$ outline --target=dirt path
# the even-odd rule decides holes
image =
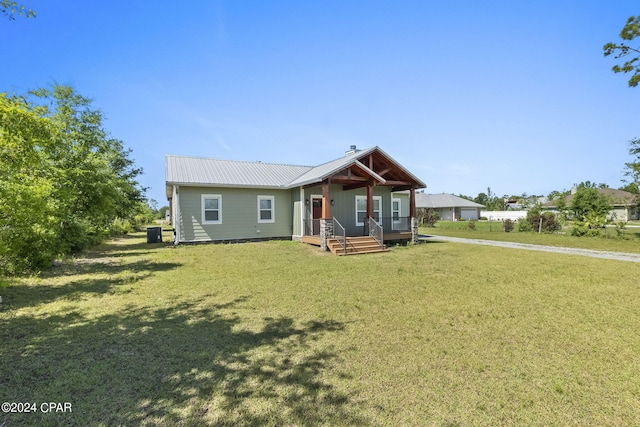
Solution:
[[[432,235],[420,235],[421,239],[427,241],[448,241],[452,242],[503,247],[528,250],[549,252],[593,257],[640,263],[640,254],[636,253],[629,253],[593,250],[574,248],[560,247],[510,242],[463,238]]]

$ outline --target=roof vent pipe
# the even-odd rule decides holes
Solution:
[[[355,153],[360,150],[357,150],[356,145],[351,145],[349,150],[345,152],[345,156],[347,156],[351,155]]]

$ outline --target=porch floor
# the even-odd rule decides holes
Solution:
[[[384,233],[383,238],[384,242],[392,241],[397,240],[409,240],[413,237],[411,232],[391,232],[389,233]],[[302,236],[302,242],[305,243],[317,246],[321,246],[321,240],[319,235],[311,236]],[[346,236],[349,237],[362,237],[360,236]]]

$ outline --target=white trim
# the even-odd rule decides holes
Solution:
[[[179,185],[173,185],[173,208],[174,212],[172,214],[174,215],[172,219],[173,221],[173,226],[175,230],[176,235],[175,236],[174,245],[178,245],[180,242],[180,210],[179,189]]]
[[[257,195],[257,219],[258,223],[275,223],[275,195]],[[262,210],[260,204],[261,200],[269,200],[271,203],[271,207],[269,210],[271,214],[271,219],[261,219],[261,212]]]
[[[201,212],[202,224],[222,224],[222,194],[201,194]],[[217,210],[218,214],[218,220],[206,220],[205,207],[205,199],[218,199],[218,206]]]
[[[300,205],[301,203],[300,212],[300,232],[299,236],[301,237],[304,236],[305,228],[306,201],[305,198],[304,190],[301,186],[299,190],[300,196]]]
[[[396,230],[396,226],[400,225],[402,221],[401,219],[402,217],[402,199],[398,198],[393,198],[392,196],[391,201],[391,223],[392,229]],[[394,202],[398,202],[398,209],[397,211],[398,215],[398,219],[396,221],[394,218]]]
[[[313,200],[316,199],[320,199],[322,202],[323,197],[320,193],[320,195],[316,194],[311,194],[310,197],[310,219],[313,220]],[[321,210],[321,216],[317,219],[322,219],[322,212]]]
[[[367,196],[355,195],[355,226],[364,226],[364,222],[358,222],[358,213],[363,211],[358,211],[358,200],[367,200]],[[372,196],[373,201],[379,200],[378,201],[379,208],[376,212],[375,208],[373,209],[373,213],[378,212],[378,223],[382,223],[383,211],[382,200],[382,196]],[[366,215],[366,209],[365,211],[365,217]]]

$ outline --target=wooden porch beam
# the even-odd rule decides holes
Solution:
[[[346,184],[342,186],[342,188],[344,191],[355,190],[356,188],[360,188],[368,186],[366,182],[361,182],[363,183],[355,184]]]
[[[393,168],[390,167],[384,170],[377,174],[380,175],[378,176],[384,177],[384,175],[391,171]]]
[[[352,176],[351,178],[343,177],[334,177],[332,180],[333,183],[340,184],[347,184],[357,182],[362,182],[367,183],[371,179],[369,179],[365,177],[358,177]]]
[[[383,185],[398,186],[409,186],[413,187],[414,183],[413,182],[405,181],[385,180],[385,184]]]

